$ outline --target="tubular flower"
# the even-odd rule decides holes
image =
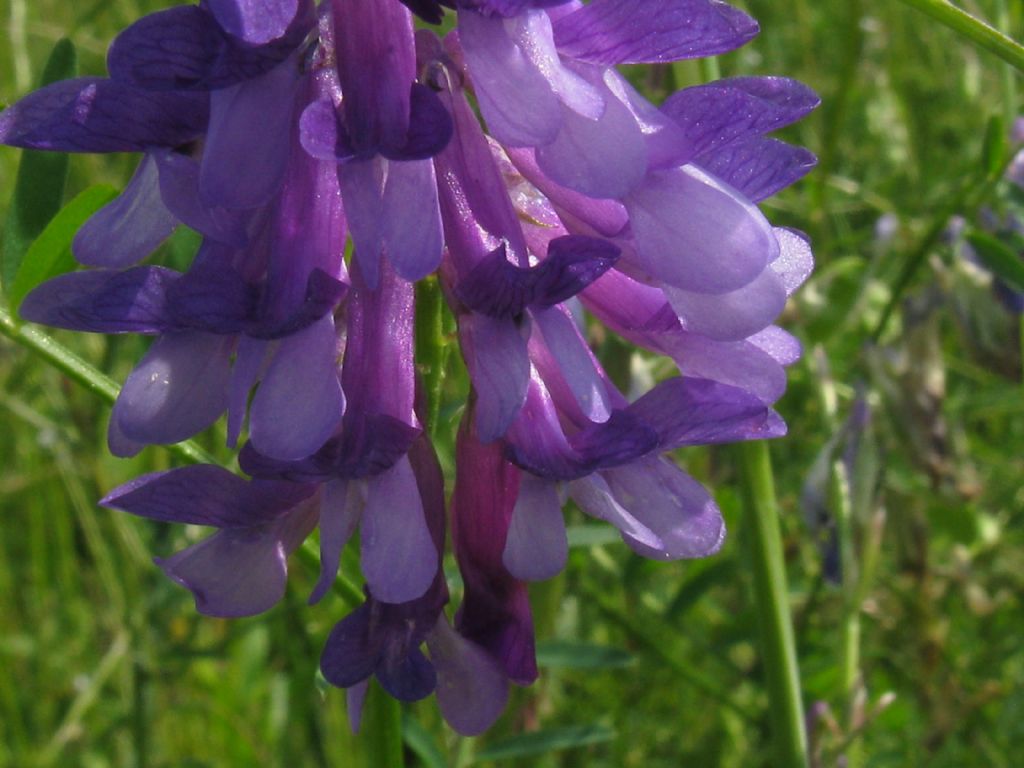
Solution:
[[[717,0],[327,0],[207,0],[145,16],[118,35],[108,53],[109,78],[83,78],[49,85],[0,112],[0,143],[37,150],[141,153],[137,170],[123,192],[82,226],[72,250],[83,267],[37,286],[20,306],[25,319],[71,330],[152,335],[153,344],[125,382],[110,419],[109,448],[120,456],[191,437],[227,414],[228,438],[248,479],[207,464],[143,476],[112,491],[101,503],[142,517],[213,528],[212,535],[156,563],[192,593],[200,613],[231,617],[268,611],[286,591],[287,557],[317,530],[322,568],[310,601],[319,601],[335,583],[344,550],[357,532],[365,600],[330,631],[320,662],[326,680],[348,690],[354,727],[371,676],[395,698],[409,702],[436,693],[443,716],[462,734],[480,734],[501,714],[511,684],[528,685],[538,676],[526,582],[557,575],[568,559],[562,507],[570,497],[585,513],[614,525],[637,554],[663,560],[708,556],[722,545],[725,524],[709,493],[664,453],[680,447],[781,436],[786,427],[772,406],[786,388],[785,368],[800,357],[799,343],[773,322],[813,265],[806,236],[770,225],[756,204],[805,175],[815,157],[766,135],[805,116],[818,102],[806,86],[780,77],[737,77],[681,90],[656,107],[635,90],[614,67],[714,55],[738,48],[757,35],[756,21]],[[455,442],[455,477],[450,502],[454,554],[463,579],[453,620],[445,614],[445,480],[423,421],[425,390],[417,383],[415,282],[435,274],[457,330],[472,389]],[[675,363],[678,373],[643,392],[620,392],[586,342],[589,321]],[[180,224],[202,235],[194,261],[184,272],[145,262]],[[413,22],[436,23],[454,11],[456,28],[443,40]]]

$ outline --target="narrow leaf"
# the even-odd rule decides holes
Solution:
[[[5,289],[9,289],[30,246],[61,208],[68,171],[68,158],[67,154],[25,150],[22,154],[10,206],[3,228],[3,238],[0,244],[0,280]],[[77,51],[69,40],[61,39],[54,47],[45,66],[40,86],[76,76],[78,71]]]
[[[89,188],[80,193],[55,215],[43,231],[30,246],[10,287],[8,298],[12,309],[16,309],[29,291],[48,279],[74,270],[77,266],[71,252],[72,241],[77,231],[90,216],[117,196],[117,190],[109,185],[101,184]]]
[[[504,760],[545,754],[551,752],[582,747],[611,741],[616,737],[615,732],[605,726],[597,724],[588,726],[577,726],[548,729],[521,735],[496,742],[475,755],[474,762],[481,762],[489,760]]]
[[[536,650],[537,664],[542,667],[572,669],[613,669],[627,667],[633,664],[635,659],[631,654],[618,648],[589,643],[559,641],[538,642]]]
[[[966,236],[967,241],[975,250],[980,260],[998,277],[1007,283],[1014,289],[1018,291],[1024,291],[1024,259],[1017,253],[995,237],[986,233],[978,231],[971,231]]]

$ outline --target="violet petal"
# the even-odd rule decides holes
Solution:
[[[553,482],[525,473],[521,479],[518,498],[513,510],[502,558],[502,562],[514,577],[529,581],[539,581],[554,577],[564,569],[568,554],[567,536],[561,510],[561,502]]]

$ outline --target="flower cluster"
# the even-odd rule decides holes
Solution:
[[[772,324],[813,263],[805,236],[770,226],[755,204],[801,177],[815,162],[810,152],[765,136],[815,108],[817,97],[797,81],[767,77],[734,78],[680,90],[657,108],[640,95],[614,67],[714,55],[742,46],[759,31],[753,19],[718,0],[323,0],[206,0],[146,16],[119,34],[108,54],[109,77],[62,81],[29,95],[0,114],[0,143],[67,152],[139,152],[143,158],[124,192],[89,220],[75,238],[74,255],[86,268],[38,286],[21,305],[26,319],[82,332],[151,334],[156,340],[125,382],[110,419],[109,446],[118,457],[193,436],[226,413],[230,445],[247,436],[238,459],[249,480],[214,466],[191,466],[141,477],[109,493],[103,504],[151,519],[212,527],[214,535],[157,563],[192,592],[200,612],[215,616],[246,616],[270,609],[284,594],[287,557],[318,527],[322,570],[311,600],[321,599],[336,578],[343,547],[357,531],[366,602],[334,626],[320,660],[327,681],[348,689],[356,712],[370,676],[404,702],[436,694],[444,717],[463,734],[485,731],[504,707],[508,683],[529,684],[537,675],[526,583],[558,574],[568,557],[562,508],[570,497],[584,512],[618,527],[626,543],[643,556],[666,560],[706,556],[719,549],[725,532],[720,512],[706,490],[663,454],[678,447],[779,436],[786,427],[771,407],[785,389],[785,367],[800,356],[796,339]],[[456,442],[456,475],[447,508],[464,591],[452,625],[443,610],[450,597],[442,569],[446,524],[445,480],[423,426],[414,355],[414,283],[434,273],[458,326],[458,339],[473,387]],[[680,372],[631,402],[613,384],[586,343],[585,311],[630,343],[672,358]],[[202,245],[186,273],[142,263],[180,223],[202,234]],[[456,29],[442,40],[414,19],[436,24],[446,8],[456,11]]]

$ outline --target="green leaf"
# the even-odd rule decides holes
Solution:
[[[988,120],[983,147],[983,160],[989,180],[997,180],[1002,176],[1008,160],[1010,149],[1007,126],[1001,116],[995,115]]]
[[[635,658],[627,652],[617,648],[595,644],[559,641],[538,642],[536,650],[536,658],[539,666],[550,668],[581,669],[611,669],[627,667],[635,663]]]
[[[615,732],[603,725],[596,724],[588,726],[576,726],[550,729],[529,733],[498,741],[475,755],[474,762],[481,762],[491,760],[503,760],[540,755],[555,751],[578,748],[610,741],[616,737]]]
[[[25,150],[22,154],[16,178],[14,192],[3,228],[3,238],[0,244],[0,282],[7,291],[14,281],[20,266],[30,246],[60,209],[64,194],[68,171],[68,155],[59,153]],[[40,86],[76,76],[78,71],[77,51],[69,40],[61,39],[54,47],[45,66]]]
[[[109,185],[101,184],[88,188],[74,198],[54,217],[35,241],[30,246],[10,288],[8,298],[12,308],[16,309],[28,292],[46,280],[73,270],[77,267],[70,249],[76,232],[90,216],[113,199],[118,193],[117,189]]]
[[[982,20],[975,17],[946,0],[902,0],[906,4],[912,6],[982,48],[999,57],[1024,73],[1024,47]]]
[[[407,713],[403,713],[402,722],[402,736],[405,744],[422,762],[425,768],[448,768],[448,763],[437,742],[422,724]]]
[[[966,234],[966,240],[975,250],[981,261],[997,276],[1018,291],[1024,291],[1024,261],[1019,254],[998,239],[989,234],[975,230]]]

